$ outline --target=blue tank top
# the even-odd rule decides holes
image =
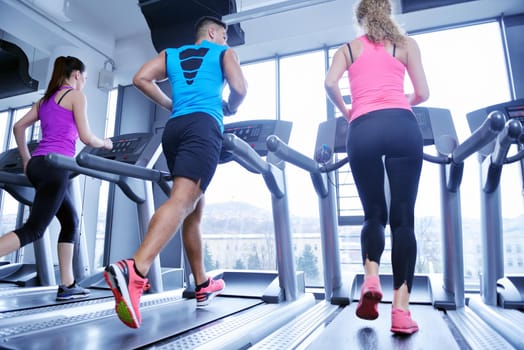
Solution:
[[[179,48],[170,48],[166,49],[166,66],[167,76],[171,85],[172,93],[173,109],[171,113],[171,118],[198,112],[203,112],[213,117],[218,123],[223,132],[222,92],[224,87],[224,77],[222,69],[222,57],[228,47],[224,45],[219,45],[205,40],[197,45],[186,45]]]

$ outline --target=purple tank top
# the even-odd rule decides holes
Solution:
[[[37,156],[46,155],[50,153],[58,153],[67,156],[74,157],[76,150],[76,142],[78,138],[78,130],[74,119],[73,112],[57,104],[55,101],[56,94],[63,89],[69,89],[72,87],[63,86],[46,101],[41,104],[38,112],[42,134],[42,138],[32,155]]]

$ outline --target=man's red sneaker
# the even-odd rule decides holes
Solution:
[[[140,304],[140,298],[145,290],[149,289],[148,280],[139,276],[135,271],[134,260],[133,259],[122,260],[110,265],[105,268],[104,276],[107,283],[113,292],[115,299],[115,310],[120,320],[130,328],[139,328],[141,323],[141,316],[139,308]]]

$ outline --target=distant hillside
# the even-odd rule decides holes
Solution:
[[[504,229],[508,231],[521,231],[521,233],[524,229],[524,214],[521,215],[515,218],[510,219],[506,219],[503,221]]]
[[[240,232],[253,233],[266,233],[274,231],[273,222],[273,217],[271,209],[264,209],[250,203],[242,202],[229,202],[225,203],[206,204],[204,215],[202,228],[204,233],[208,234],[217,233],[236,233]],[[291,216],[291,228],[292,232],[307,233],[313,233],[320,232],[320,223],[318,218]],[[518,217],[503,220],[504,232],[522,232],[524,225],[524,214]],[[477,235],[481,228],[481,224],[479,219],[467,219],[462,219],[463,231],[464,236]],[[431,222],[432,230],[440,231],[440,219],[436,217],[432,218],[428,217],[429,222]],[[418,221],[424,218],[417,218]],[[417,226],[417,230],[422,229]]]
[[[228,202],[226,203],[206,204],[203,220],[202,227],[203,232],[207,234],[214,233],[236,233],[240,232],[259,233],[274,232],[273,219],[273,215],[271,210],[260,208],[252,204],[244,202]],[[319,220],[315,218],[291,217],[291,226],[292,232],[320,232]]]
[[[211,216],[211,217],[219,215],[222,216],[232,216],[248,218],[260,218],[271,217],[271,211],[257,207],[249,203],[243,202],[224,202],[226,203],[206,204],[205,209],[205,216]]]

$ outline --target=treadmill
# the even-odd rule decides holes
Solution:
[[[290,147],[276,135],[269,136],[266,141],[269,150],[279,158],[300,168],[305,170],[309,173],[318,198],[323,266],[324,284],[324,299],[334,305],[348,305],[350,301],[350,281],[344,281],[341,271],[339,249],[338,224],[336,214],[335,182],[331,171],[327,171],[322,165],[331,159],[334,139],[334,134],[340,124],[338,120],[334,123],[322,123],[318,128],[315,150],[315,160],[304,155]]]
[[[505,121],[505,128],[498,138],[479,151],[479,170],[481,182],[481,234],[483,259],[481,281],[481,294],[470,299],[469,305],[482,319],[493,327],[517,348],[524,348],[524,342],[519,325],[524,324],[524,291],[524,275],[504,275],[504,260],[503,233],[500,182],[504,165],[518,161],[522,162],[524,155],[523,147],[524,143],[524,99],[521,99],[487,107],[468,113],[467,118],[470,129],[474,129],[481,119],[488,115],[497,115]],[[517,145],[519,151],[510,157],[508,153],[511,145]]]
[[[272,195],[272,200],[277,250],[278,274],[246,271],[223,271],[222,276],[226,281],[226,290],[206,308],[196,309],[194,299],[184,298],[182,289],[144,294],[141,300],[142,326],[138,329],[130,329],[119,321],[114,310],[114,300],[91,306],[75,307],[66,314],[58,312],[46,313],[47,319],[22,319],[13,326],[0,329],[0,338],[4,347],[31,349],[52,347],[66,349],[73,348],[145,348],[149,347],[184,348],[202,346],[223,349],[247,348],[313,306],[315,302],[313,295],[304,292],[303,274],[295,272],[289,225],[283,166],[269,156],[265,160],[258,152],[265,153],[256,146],[265,144],[265,138],[270,134],[287,132],[289,138],[290,124],[278,121],[256,121],[237,123],[231,128],[227,126],[224,138],[224,157],[238,162],[248,170],[262,175]],[[76,158],[84,169],[91,165],[101,170],[121,174],[118,176],[166,182],[165,174],[158,170],[124,163],[84,152]]]
[[[0,268],[0,281],[3,287],[16,286],[28,287],[41,286],[52,286],[56,284],[53,263],[51,256],[51,247],[49,234],[46,232],[43,237],[32,243],[34,251],[34,263],[28,263],[23,261],[23,251],[25,247],[20,248],[16,255],[15,261],[10,263],[4,261]],[[25,175],[23,171],[23,167],[22,160],[19,154],[18,148],[13,148],[0,155],[0,188],[7,192],[20,203],[19,208],[20,213],[24,206],[31,206],[34,195],[34,189]],[[37,142],[30,142],[28,146],[31,153],[39,143]],[[16,226],[22,225],[20,214]]]
[[[121,174],[101,171],[78,165],[77,159],[56,154],[48,154],[45,159],[53,166],[63,168],[78,174],[82,174],[109,182],[118,186],[129,200],[136,204],[139,234],[139,240],[135,241],[122,239],[126,244],[108,244],[106,236],[106,255],[113,259],[117,256],[122,258],[131,256],[138,247],[144,236],[154,211],[154,204],[151,181],[135,177],[126,176]],[[130,133],[112,137],[113,149],[109,150],[87,146],[80,152],[77,158],[82,158],[90,155],[103,161],[107,160],[116,168],[128,165],[143,169],[151,169],[156,162],[161,152],[161,133]],[[151,267],[149,278],[151,292],[163,292],[165,283],[172,288],[179,288],[182,284],[182,269],[172,268],[162,268],[158,256]],[[103,276],[103,270],[84,279],[82,285],[90,288],[108,289]]]
[[[296,343],[308,344],[302,348],[313,349],[341,348],[384,349],[404,348],[408,343],[410,347],[428,348],[434,343],[436,349],[458,349],[475,343],[465,341],[460,335],[454,336],[456,327],[449,328],[447,314],[454,309],[462,309],[464,305],[464,294],[462,264],[462,241],[460,218],[460,202],[459,189],[464,159],[495,138],[503,126],[503,122],[496,118],[488,120],[467,140],[462,144],[458,144],[450,113],[446,109],[415,107],[414,112],[422,132],[425,145],[435,145],[438,155],[424,154],[424,160],[441,164],[441,193],[443,216],[442,223],[443,227],[444,259],[448,264],[438,285],[436,277],[415,275],[411,297],[410,308],[420,326],[420,331],[410,337],[398,337],[391,334],[388,302],[392,302],[392,275],[380,275],[384,296],[379,306],[380,318],[374,321],[361,320],[355,316],[356,304],[343,307],[333,316],[322,321],[320,327],[307,329],[293,340]],[[330,172],[346,164],[347,158],[334,163],[330,161],[333,152],[345,153],[345,142],[347,130],[347,123],[343,117],[323,122],[319,127],[319,132],[326,133],[316,145],[315,157],[318,162],[317,168],[322,172]],[[479,330],[477,337],[482,340],[492,336],[502,344],[508,344],[490,328],[476,317],[468,325]],[[309,161],[280,144],[276,152],[284,158],[303,166]],[[363,275],[357,275],[353,282],[351,300],[358,301],[360,288],[363,281]],[[279,335],[275,334],[270,341],[274,341],[292,330],[297,332],[304,320],[297,320]]]
[[[67,312],[72,308],[92,306],[112,299],[112,293],[103,281],[102,273],[92,273],[88,262],[86,238],[81,226],[79,244],[75,246],[73,266],[75,278],[82,287],[90,288],[91,292],[87,298],[56,301],[56,294],[57,288],[55,280],[55,273],[52,263],[50,246],[48,251],[37,255],[37,266],[47,268],[44,272],[46,276],[52,276],[52,282],[29,288],[19,288],[15,290],[0,290],[0,329],[3,331],[14,325],[27,319],[37,320],[50,318],[46,313]],[[7,153],[1,161],[7,171],[0,171],[3,187],[11,193],[16,194],[16,198],[25,203],[31,204],[34,191],[23,172],[17,148]],[[46,158],[51,165],[60,165],[60,160],[67,165],[73,163],[72,167],[63,166],[71,172],[71,182],[69,190],[78,209],[81,205],[80,193],[77,175],[82,174],[110,181],[118,181],[118,177],[106,174],[89,169],[81,169],[73,158],[50,153]],[[49,241],[49,234],[45,233],[42,239]],[[31,143],[30,150],[34,149],[38,143]]]

